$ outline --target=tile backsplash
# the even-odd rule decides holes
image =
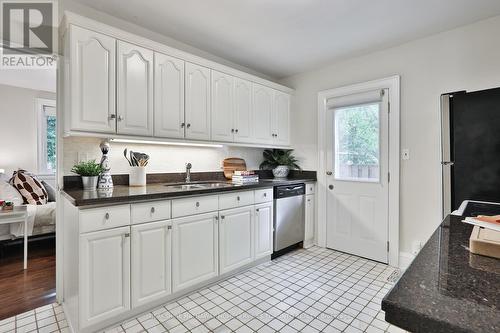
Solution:
[[[117,143],[111,142],[111,149],[109,154],[112,174],[128,174],[130,168],[122,152],[126,149],[146,153],[151,156],[147,169],[147,173],[159,173],[182,172],[185,170],[185,163],[192,163],[192,172],[211,171],[220,171],[223,159],[229,157],[239,157],[245,159],[249,169],[257,169],[263,159],[262,155],[263,149],[257,148],[233,147],[223,146],[222,148],[204,147],[169,146],[165,145],[143,144]],[[100,161],[102,155],[99,146],[102,139],[98,138],[76,137],[68,137],[64,139],[64,150],[63,167],[64,175],[71,175],[71,169],[74,164],[81,160],[93,160]]]

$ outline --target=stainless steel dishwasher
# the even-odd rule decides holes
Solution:
[[[274,253],[291,246],[304,241],[305,217],[305,184],[300,183],[291,185],[279,186],[274,187]]]

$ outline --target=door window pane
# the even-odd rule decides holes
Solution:
[[[378,182],[380,177],[379,167],[380,145],[379,135],[380,125],[379,115],[380,109],[380,103],[373,103],[369,104],[359,105],[335,109],[335,134],[335,178],[341,180],[348,180]]]

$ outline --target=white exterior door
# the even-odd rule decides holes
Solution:
[[[271,255],[273,251],[273,202],[267,202],[259,205],[255,205],[255,259],[258,259],[268,255]]]
[[[274,106],[273,110],[274,116],[273,120],[273,125],[274,143],[277,145],[289,145],[290,112],[290,95],[275,90],[274,97]]]
[[[219,241],[220,273],[223,274],[250,263],[253,261],[254,249],[253,239],[254,237],[253,206],[226,210],[219,212]]]
[[[327,186],[327,247],[386,263],[388,259],[388,163],[388,93],[378,90],[353,96],[340,97],[327,102],[326,130],[327,150],[326,156]]]
[[[211,98],[212,102],[211,115],[211,139],[215,141],[221,141],[232,142],[235,130],[233,125],[234,101],[233,87],[234,85],[234,77],[226,74],[215,71],[212,71],[212,80],[211,89],[212,93]]]
[[[115,76],[116,39],[95,32],[71,25],[70,30],[70,53],[71,111],[71,130],[82,131],[87,131],[112,134],[116,132],[116,108],[115,101],[116,97]]]
[[[234,128],[235,132],[234,137],[235,142],[253,143],[253,119],[252,96],[252,82],[237,78],[234,78],[234,110],[233,114],[234,120]]]
[[[154,117],[154,137],[177,138],[184,138],[185,127],[184,110],[184,61],[179,59],[155,52],[154,54],[155,64],[155,76]]]
[[[176,292],[214,277],[218,276],[218,216],[216,212],[213,213],[203,214],[182,218],[172,220],[173,227],[172,254],[173,291]]]
[[[253,104],[254,142],[259,143],[273,143],[274,136],[272,134],[274,120],[273,109],[273,97],[274,93],[273,89],[254,83],[253,86]]]
[[[153,75],[154,51],[131,44],[122,41],[118,41],[118,65],[117,82],[118,86],[117,123],[117,133],[122,134],[149,136],[153,136]]]
[[[211,87],[210,69],[205,67],[186,62],[185,67],[186,86],[185,99],[186,138],[200,140],[210,140],[210,127],[211,123],[210,118],[211,96],[210,85]]]
[[[130,308],[130,227],[122,227],[105,231],[101,231],[80,235],[80,308],[81,328],[127,312]]]
[[[131,285],[132,307],[136,307],[148,303],[166,296],[171,293],[171,221],[160,221],[131,226],[132,245],[131,250]]]

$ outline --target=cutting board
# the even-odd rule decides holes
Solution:
[[[471,234],[469,241],[469,248],[471,253],[487,256],[495,258],[500,258],[500,232],[494,230],[478,227],[480,226],[475,226]]]
[[[223,160],[223,167],[224,175],[228,180],[232,179],[232,174],[233,176],[234,171],[243,171],[247,170],[245,160],[240,158],[230,157],[232,158],[227,158]]]

